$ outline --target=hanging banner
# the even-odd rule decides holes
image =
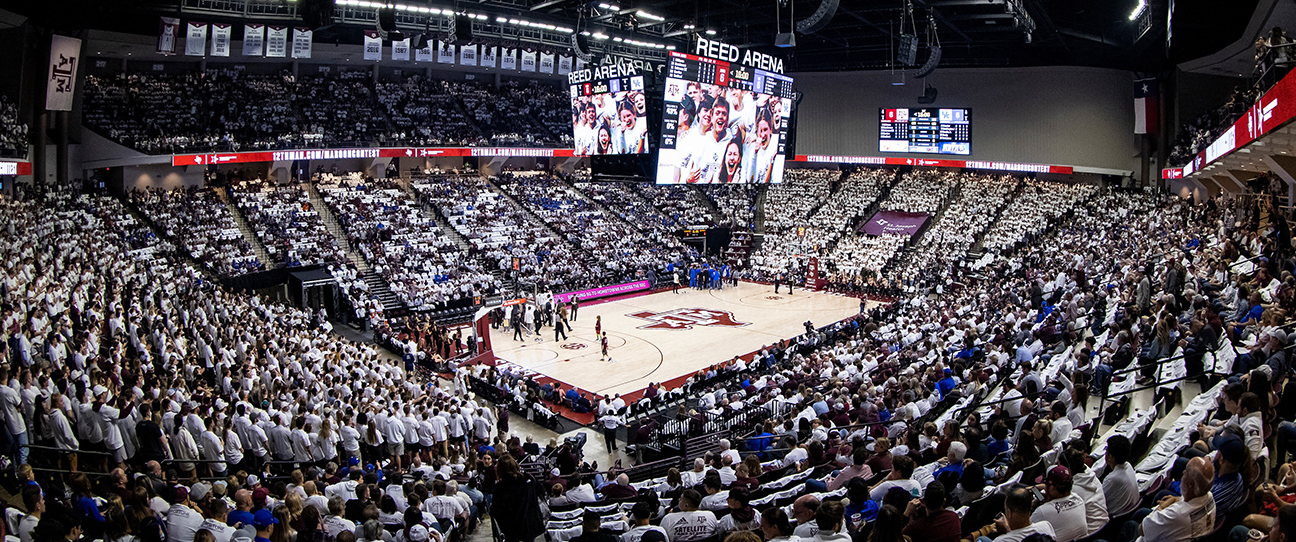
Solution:
[[[307,28],[298,27],[293,30],[292,58],[296,58],[307,59],[311,58],[312,49],[313,31]]]
[[[432,41],[428,41],[424,48],[414,50],[415,62],[433,62],[434,60],[432,45]]]
[[[460,64],[467,66],[477,66],[477,50],[478,46],[474,44],[475,45],[468,45],[460,46]]]
[[[76,88],[77,70],[82,40],[53,34],[51,44],[49,77],[47,81],[47,90],[46,109],[56,111],[71,111]]]
[[[176,54],[181,28],[179,18],[164,17],[160,17],[159,32],[156,53],[164,55],[172,55]]]
[[[211,55],[218,57],[226,57],[230,56],[230,47],[232,26],[228,24],[218,23],[212,23],[211,51]]]
[[[364,49],[363,58],[366,60],[381,60],[382,54],[382,39],[379,30],[365,30],[364,39]]]
[[[246,24],[244,33],[243,44],[243,56],[262,56],[264,47],[265,25],[257,24]]]
[[[574,59],[574,71],[579,71],[585,69],[586,63],[579,59]]]
[[[558,69],[558,74],[562,75],[566,75],[570,73],[572,69],[572,57],[568,56],[562,56],[559,58]]]
[[[445,42],[438,42],[437,63],[453,64],[455,61],[455,49],[453,45]]]
[[[540,53],[540,72],[542,73],[553,74],[555,69],[555,57],[553,54],[545,53]]]
[[[510,70],[517,70],[517,50],[512,48],[505,48],[501,50],[500,65],[501,69]]]
[[[287,27],[277,26],[270,26],[268,29],[267,37],[266,58],[282,58],[287,56]]]
[[[494,68],[496,65],[497,54],[498,48],[494,46],[483,46],[479,60],[479,65],[483,67],[489,67]]]
[[[186,25],[186,38],[185,56],[205,56],[206,52],[206,40],[208,24],[189,21]]]
[[[403,40],[393,40],[392,45],[391,56],[392,60],[398,60],[409,61],[409,55],[411,38],[406,38]]]

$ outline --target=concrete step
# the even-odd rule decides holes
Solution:
[[[394,293],[385,279],[373,271],[372,267],[366,259],[351,244],[348,233],[338,222],[332,211],[314,185],[309,183],[304,186],[310,202],[318,212],[322,221],[339,246],[343,248],[349,260],[360,270],[363,279],[369,287],[370,294],[382,303],[384,312],[403,311],[408,308]]]
[[[271,269],[279,267],[279,262],[274,261],[264,244],[256,234],[254,229],[250,224],[226,188],[218,187],[214,189],[233,217],[240,231],[246,240],[253,248],[255,255],[265,269]]]

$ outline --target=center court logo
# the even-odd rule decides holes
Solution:
[[[729,311],[698,308],[682,308],[663,312],[655,312],[647,311],[628,314],[627,316],[647,320],[654,323],[640,326],[636,329],[654,329],[687,330],[692,329],[694,325],[711,326],[743,327],[751,324],[736,321]]]

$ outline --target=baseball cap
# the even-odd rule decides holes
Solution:
[[[211,492],[211,486],[202,482],[198,482],[190,486],[189,493],[194,500],[202,500]]]
[[[1247,449],[1242,440],[1230,434],[1225,433],[1226,438],[1220,438],[1216,443],[1220,456],[1225,460],[1235,465],[1242,463],[1246,459]]]
[[[269,510],[261,509],[256,512],[252,524],[258,528],[264,528],[273,525],[278,524],[279,520],[273,516],[273,515]]]
[[[260,482],[258,475],[254,474],[250,474],[247,478],[247,484],[249,487],[258,485]]]
[[[409,530],[409,540],[412,542],[427,542],[429,539],[429,533],[427,527],[420,524],[412,526]]]
[[[172,495],[174,504],[183,502],[188,499],[189,493],[189,489],[182,485],[177,485],[173,488]]]
[[[1066,466],[1058,465],[1051,468],[1043,475],[1036,479],[1036,483],[1044,483],[1046,480],[1050,483],[1056,485],[1072,482],[1072,475],[1070,471]]]
[[[268,499],[269,491],[267,488],[261,487],[253,490],[253,504],[259,507],[264,507]]]

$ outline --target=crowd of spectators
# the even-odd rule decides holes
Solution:
[[[959,179],[959,173],[930,169],[928,170],[916,170],[902,175],[900,180],[892,189],[886,200],[879,205],[882,210],[935,214],[949,198]]]
[[[1029,238],[1043,232],[1053,219],[1068,212],[1077,204],[1096,192],[1096,187],[1088,184],[1069,184],[1031,179],[1026,179],[1019,193],[1007,206],[994,224],[985,235],[983,245],[988,250],[1000,250],[1012,247],[1017,244],[1027,242]]]
[[[311,146],[332,146],[343,143],[358,146],[377,141],[378,135],[386,130],[386,122],[375,110],[375,98],[373,94],[373,74],[368,69],[301,76],[293,88],[292,103],[301,113],[304,119],[302,134],[305,144]]]
[[[827,257],[826,262],[834,262],[844,269],[859,269],[865,259],[871,261],[884,256],[867,256],[866,252],[890,247],[890,243],[876,243],[872,241],[857,239],[848,231],[865,212],[874,206],[882,192],[894,179],[895,173],[890,170],[859,169],[851,172],[839,182],[831,181],[837,188],[814,209],[812,215],[777,232],[772,232],[767,218],[767,232],[761,248],[753,258],[752,269],[758,276],[772,278],[794,264],[798,255],[821,254]],[[820,173],[811,173],[810,179],[839,176],[839,172],[824,171]],[[851,238],[838,251],[835,247],[844,234]],[[799,214],[800,210],[794,210],[792,215]],[[776,189],[771,188],[769,194],[773,194]],[[771,204],[767,198],[766,209]],[[797,193],[803,189],[792,189]]]
[[[450,92],[461,102],[492,146],[546,146],[556,142],[556,137],[530,115],[532,104],[523,98],[516,82],[507,84],[504,90],[495,89],[492,85],[482,82],[459,81],[448,83]],[[518,91],[516,96],[509,93]],[[569,129],[561,133],[570,133]]]
[[[387,139],[393,143],[415,145],[476,146],[486,144],[485,140],[469,123],[467,119],[455,105],[456,100],[445,81],[425,79],[421,76],[413,76],[402,82],[378,82],[375,87],[378,102],[384,106],[395,131]]]
[[[187,251],[193,258],[219,275],[232,276],[264,270],[264,265],[257,258],[226,205],[214,190],[193,187],[168,190],[152,188],[131,191],[131,203],[153,222],[168,238]]]
[[[668,216],[651,203],[648,198],[624,183],[578,181],[573,183],[574,187],[591,199],[599,203],[610,212],[615,213],[627,222],[650,234],[663,237],[671,235],[683,225],[673,217]]]
[[[367,178],[355,174],[345,177],[335,177],[320,181],[318,190],[339,224],[345,229],[350,243],[385,280],[401,301],[414,310],[446,309],[452,303],[492,294],[499,290],[499,281],[485,270],[479,260],[470,256],[449,237],[440,231],[434,219],[424,216],[420,205],[410,200],[406,192],[392,180]]]
[[[649,201],[661,210],[663,214],[671,220],[677,229],[692,225],[709,225],[716,221],[701,193],[690,186],[686,185],[635,184],[635,188]]]
[[[25,159],[28,154],[29,143],[28,136],[28,125],[21,120],[17,103],[6,95],[0,95],[0,157]]]
[[[963,260],[981,237],[996,220],[1000,211],[1016,191],[1021,181],[1017,177],[1008,176],[980,175],[967,173],[960,176],[957,189],[958,195],[924,234],[917,249],[903,265],[892,273],[898,276],[921,276],[928,268],[954,265]]]
[[[1169,163],[1176,166],[1184,166],[1195,157],[1216,139],[1224,129],[1231,127],[1255,102],[1262,95],[1258,88],[1237,86],[1232,91],[1227,102],[1215,109],[1203,113],[1195,119],[1180,126],[1171,150]]]
[[[757,194],[760,189],[756,184],[707,184],[698,186],[721,213],[721,225],[727,225],[735,230],[756,231],[756,214]]]
[[[345,254],[325,226],[318,212],[313,206],[305,189],[299,185],[278,185],[258,179],[241,181],[229,188],[231,196],[268,251],[275,267],[294,267],[347,261]]]

